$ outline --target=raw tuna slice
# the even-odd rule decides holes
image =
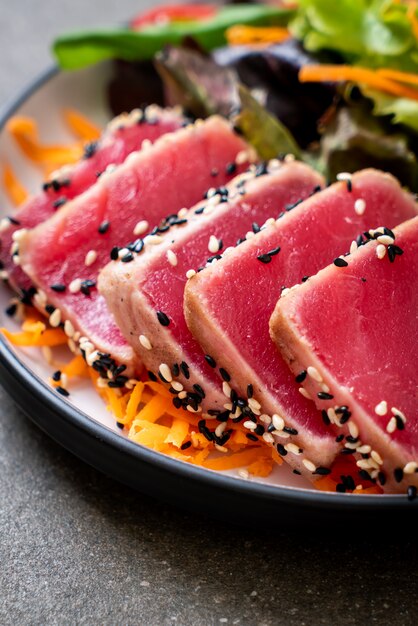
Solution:
[[[405,490],[407,485],[418,486],[418,296],[418,216],[390,232],[380,228],[372,235],[379,240],[370,242],[346,258],[347,267],[328,266],[305,284],[297,287],[279,301],[271,320],[271,334],[294,373],[308,371],[304,387],[322,410],[327,410],[332,422],[338,427],[343,416],[351,416],[344,427],[348,449],[359,450],[357,465],[361,475],[369,474],[393,491]],[[330,397],[321,395],[321,380],[328,386]],[[413,487],[409,495],[417,493]],[[355,437],[349,435],[348,426]]]
[[[66,167],[55,174],[51,180],[44,184],[42,191],[30,199],[13,214],[12,221],[6,217],[0,224],[0,262],[10,284],[15,290],[24,294],[31,286],[30,280],[23,272],[21,268],[13,263],[11,252],[14,232],[23,228],[32,228],[48,218],[67,202],[80,194],[96,182],[98,174],[102,173],[109,165],[122,163],[131,152],[139,150],[144,140],[153,142],[165,133],[176,130],[185,124],[185,119],[177,110],[163,109],[153,106],[142,111],[138,110],[116,117],[108,126],[99,142],[90,143],[86,146],[84,158],[75,165]]]
[[[137,256],[134,262],[127,265],[120,262],[111,263],[101,274],[99,288],[125,337],[140,357],[145,366],[165,380],[176,379],[173,389],[177,394],[174,398],[175,405],[201,412],[210,409],[225,412],[224,404],[230,402],[223,393],[211,361],[207,362],[199,346],[186,326],[183,310],[184,287],[187,281],[186,275],[190,269],[205,265],[209,257],[216,257],[219,251],[235,245],[238,239],[248,231],[257,230],[270,216],[276,216],[288,206],[311,194],[313,190],[323,183],[322,178],[306,165],[299,163],[282,165],[277,161],[271,163],[268,169],[263,165],[238,177],[226,188],[221,188],[208,200],[191,209],[184,217],[186,225],[173,228],[165,235],[163,243]]]
[[[289,461],[309,475],[316,472],[318,467],[328,466],[335,456],[337,444],[331,441],[319,412],[312,411],[312,403],[300,393],[293,377],[269,336],[269,320],[283,289],[291,287],[328,264],[333,258],[347,251],[353,239],[367,228],[386,222],[390,227],[416,214],[413,198],[403,192],[395,179],[388,175],[372,170],[366,170],[355,175],[346,182],[337,183],[315,195],[287,213],[274,224],[244,243],[212,267],[206,269],[190,280],[185,291],[186,319],[190,329],[201,344],[231,376],[230,384],[242,397],[250,384],[250,405],[260,412],[279,416],[273,423],[285,438],[278,445],[279,452],[288,456]]]
[[[218,117],[213,117],[208,120],[166,135],[149,148],[131,154],[115,171],[106,173],[87,191],[64,207],[50,219],[19,238],[19,259],[24,270],[41,290],[35,297],[36,304],[42,308],[48,303],[59,308],[49,320],[56,325],[61,320],[69,320],[67,327],[71,335],[74,329],[89,339],[88,349],[93,343],[100,352],[110,353],[117,362],[129,364],[134,360],[132,350],[124,340],[96,287],[98,273],[108,262],[111,256],[119,256],[127,263],[132,257],[132,251],[121,247],[135,236],[139,236],[131,248],[140,249],[143,245],[142,235],[168,215],[176,214],[182,207],[194,205],[214,182],[214,170],[221,185],[231,179],[230,166],[241,152],[248,151],[248,146],[233,131],[227,122]]]

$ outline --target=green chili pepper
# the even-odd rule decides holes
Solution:
[[[213,18],[195,22],[175,22],[162,25],[150,26],[138,31],[131,31],[127,29],[75,33],[59,37],[52,47],[61,68],[67,70],[78,69],[106,59],[114,58],[135,61],[152,59],[155,54],[167,44],[180,45],[185,37],[192,36],[206,52],[226,44],[225,31],[230,27],[236,24],[259,26],[272,25],[285,26],[294,14],[292,9],[263,5],[233,5],[221,8]]]

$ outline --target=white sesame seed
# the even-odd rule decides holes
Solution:
[[[274,443],[274,438],[271,433],[264,433],[262,436],[263,440],[267,443],[270,444]]]
[[[250,478],[249,477],[249,473],[248,471],[244,469],[240,469],[239,471],[238,469],[238,474],[241,478],[246,479]]]
[[[226,397],[230,398],[231,394],[231,388],[227,381],[223,381],[222,388],[223,392]]]
[[[70,320],[66,320],[64,323],[64,331],[67,336],[71,338],[74,336],[75,330],[73,325],[71,321]]]
[[[316,470],[316,467],[314,463],[308,459],[303,459],[302,463],[308,471],[313,472]]]
[[[275,430],[271,433],[274,435],[278,437],[286,439],[290,437],[290,435],[283,431]]]
[[[184,207],[178,212],[178,217],[181,218],[182,218],[188,213],[188,209]]]
[[[185,391],[181,391],[178,395],[179,398],[183,400],[184,399],[187,397],[187,392]]]
[[[168,365],[164,363],[161,363],[159,367],[159,371],[163,377],[167,382],[171,382],[172,380],[172,376],[171,371]]]
[[[395,417],[392,417],[389,421],[386,427],[386,431],[390,434],[394,433],[396,431],[397,425]]]
[[[248,240],[254,237],[255,235],[256,234],[252,231],[248,231],[245,236],[246,240]]]
[[[249,155],[247,150],[241,150],[237,155],[235,161],[237,165],[241,165],[248,161],[249,159]]]
[[[357,425],[353,422],[351,420],[348,424],[348,427],[350,435],[354,438],[357,438],[359,433]]]
[[[311,366],[310,365],[307,369],[307,374],[316,381],[318,382],[322,382],[322,377],[321,375],[315,367]]]
[[[78,342],[80,338],[80,333],[81,332],[77,331],[74,333],[73,340],[76,342]]]
[[[72,353],[76,353],[77,351],[77,346],[75,342],[72,338],[69,338],[67,344],[69,348]]]
[[[299,387],[299,393],[306,398],[311,400],[312,399],[310,394],[309,393],[305,388],[301,387]]]
[[[93,351],[86,355],[86,361],[89,366],[92,366],[95,361],[99,358],[99,353],[97,350],[93,350]]]
[[[183,391],[184,387],[183,386],[180,382],[176,381],[172,381],[171,385],[173,388],[175,390],[179,392]]]
[[[4,218],[0,220],[0,233],[2,233],[6,231],[10,228],[11,224],[10,220],[8,218]]]
[[[380,455],[377,451],[373,450],[371,452],[371,457],[374,461],[380,465],[384,464],[383,463],[383,461]]]
[[[331,408],[327,409],[327,415],[329,419],[331,422],[332,423],[339,426],[340,425],[339,422],[337,415],[334,408],[330,407]]]
[[[321,386],[321,390],[326,393],[329,393],[330,392],[330,388],[324,383],[322,383]]]
[[[118,252],[118,258],[121,259],[131,252],[126,248],[121,248]]]
[[[208,248],[209,252],[213,253],[214,254],[218,252],[220,247],[219,240],[213,235],[211,235],[209,239]]]
[[[7,281],[9,277],[9,275],[7,271],[5,270],[1,270],[0,273],[0,279],[4,281]]]
[[[85,260],[85,264],[86,266],[90,266],[95,263],[95,262],[97,259],[97,252],[94,250],[90,250],[86,255]]]
[[[178,261],[177,256],[173,250],[169,249],[166,254],[168,261],[172,266],[177,266]]]
[[[149,223],[145,220],[140,220],[135,226],[133,230],[133,234],[136,236],[143,234],[147,231],[149,227]]]
[[[142,346],[146,349],[148,350],[152,350],[153,347],[149,339],[145,335],[141,334],[139,337],[139,341]]]
[[[148,149],[152,146],[152,142],[148,139],[144,139],[142,142],[141,147],[142,150],[146,150]]]
[[[196,271],[192,269],[189,269],[186,273],[186,277],[187,279],[191,279],[192,277],[196,275]]]
[[[157,235],[149,235],[144,238],[144,243],[147,245],[156,245],[160,244],[163,240],[163,238],[161,236]]]
[[[74,279],[69,285],[69,289],[70,293],[74,294],[80,291],[82,283],[81,279],[77,278],[78,279]]]
[[[264,414],[259,417],[259,419],[260,421],[268,425],[269,425],[272,423],[272,419],[269,415],[265,414]]]
[[[214,446],[216,450],[222,453],[227,453],[229,449],[224,446],[218,445],[220,444],[215,443]]]
[[[14,254],[12,257],[13,262],[16,266],[20,266],[20,256],[19,258],[18,254]]]
[[[350,181],[352,178],[352,174],[348,172],[341,172],[337,174],[336,179],[339,181]]]
[[[385,246],[382,244],[378,244],[376,248],[376,255],[379,260],[381,260],[385,257],[387,250],[386,246]]]
[[[261,407],[261,404],[254,398],[249,398],[248,401],[248,405],[253,412],[260,411]]]
[[[377,241],[381,244],[385,245],[386,246],[392,245],[394,242],[394,238],[388,235],[381,235],[377,237]]]
[[[391,411],[394,416],[397,416],[402,419],[403,422],[406,423],[406,417],[403,412],[396,408],[397,407],[393,407],[392,406]]]
[[[217,437],[221,437],[225,430],[226,426],[226,422],[223,422],[218,425],[215,430],[215,434]]]
[[[20,242],[23,237],[25,236],[28,231],[27,229],[23,228],[22,229],[16,230],[12,235],[12,240],[15,242]]]
[[[361,446],[357,448],[357,452],[361,454],[369,454],[371,451],[371,446],[366,444],[365,445],[361,445]]]
[[[375,413],[380,416],[383,416],[387,414],[388,409],[387,402],[383,400],[375,406]]]
[[[350,443],[349,441],[347,444],[346,442],[344,447],[348,449],[354,450],[359,447],[361,446],[360,442]]]
[[[188,404],[186,408],[189,412],[194,413],[198,413],[202,411],[202,408],[200,407],[199,406],[197,410],[192,407],[189,405]]]
[[[285,449],[290,453],[294,454],[295,455],[300,455],[301,453],[300,447],[293,443],[290,443],[285,445]]]
[[[291,153],[285,155],[284,160],[287,164],[288,163],[295,161],[295,155],[294,155]]]
[[[225,403],[223,406],[224,409],[231,411],[232,409],[232,403]]]
[[[411,474],[415,473],[418,468],[418,464],[415,462],[411,461],[406,464],[403,469],[404,474]]]
[[[46,361],[48,364],[52,364],[53,358],[53,356],[51,348],[48,346],[43,346],[41,349],[43,357]]]
[[[276,414],[275,413],[272,417],[272,422],[275,429],[279,431],[283,430],[284,426],[285,428],[285,423],[283,418],[280,416]]]
[[[243,423],[244,428],[249,429],[247,430],[252,430],[252,431],[256,429],[257,428],[257,424],[251,421],[252,420],[248,420]]]
[[[281,292],[280,296],[282,297],[286,295],[290,292],[290,288],[285,288],[281,290]]]
[[[49,324],[53,327],[55,328],[59,326],[61,322],[61,312],[59,308],[56,308],[53,312],[49,317]]]
[[[363,469],[367,470],[371,467],[372,467],[371,463],[369,459],[361,459],[356,462],[357,467],[361,468],[359,469]]]
[[[354,206],[355,213],[360,216],[364,214],[366,207],[366,203],[364,199],[360,198],[355,201]]]
[[[350,246],[350,254],[353,254],[358,248],[357,242],[353,240]]]
[[[62,373],[60,378],[60,382],[62,387],[65,388],[68,386],[68,378],[67,374],[63,373]]]

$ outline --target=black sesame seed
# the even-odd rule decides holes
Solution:
[[[405,425],[402,419],[399,415],[395,415],[396,426],[398,430],[404,430],[405,426]]]
[[[394,235],[393,231],[386,227],[384,227],[383,230],[385,235],[389,236],[390,237],[395,240],[395,233]]]
[[[403,479],[404,474],[402,468],[396,468],[394,471],[394,477],[396,482],[400,483]]]
[[[411,485],[407,487],[407,497],[409,501],[412,501],[416,499],[417,495],[417,489],[415,486]]]
[[[221,367],[220,369],[219,367],[219,371],[222,378],[225,382],[229,382],[231,379],[230,375],[229,374],[225,369]]]
[[[298,383],[303,383],[307,376],[307,372],[306,370],[302,370],[295,378],[295,381]]]
[[[274,256],[278,254],[280,252],[281,248],[282,247],[278,246],[277,247],[271,250],[267,253],[270,256]]]
[[[236,173],[237,167],[236,163],[232,162],[226,165],[226,173],[229,175]]]
[[[264,264],[267,264],[271,262],[271,256],[268,254],[262,254],[258,256],[257,255],[257,260],[258,260]]]
[[[104,234],[108,232],[110,226],[110,222],[108,220],[104,220],[99,226],[98,229],[98,233],[100,234]]]
[[[297,206],[303,202],[303,199],[299,199],[299,200],[291,204],[289,204],[285,205],[285,211],[288,212],[292,210],[297,207]]]
[[[335,266],[340,267],[344,267],[348,266],[348,262],[338,256],[333,262]]]
[[[133,256],[132,252],[129,252],[121,258],[121,261],[124,263],[128,263],[133,261],[134,260],[134,256]]]
[[[265,430],[265,428],[260,424],[255,428],[254,433],[257,435],[262,436],[264,434]]]
[[[351,412],[347,411],[343,413],[339,420],[340,424],[341,425],[345,425],[343,424],[347,423],[351,416]]]
[[[251,384],[250,383],[247,387],[247,395],[248,399],[252,398],[253,396],[253,385]]]
[[[334,398],[335,397],[331,394],[326,392],[321,391],[317,393],[317,397],[322,400],[330,400]]]
[[[370,474],[364,469],[362,469],[358,471],[359,476],[364,480],[370,481],[372,480]]]
[[[52,378],[53,381],[56,382],[60,381],[61,377],[61,372],[62,371],[58,370],[53,373]]]
[[[116,261],[118,258],[119,251],[119,247],[116,246],[111,249],[110,256],[111,260]]]
[[[246,436],[249,440],[256,442],[258,441],[258,437],[255,435],[251,433],[247,433]]]
[[[331,473],[331,471],[329,468],[323,467],[317,467],[313,474],[322,475],[327,475]]]
[[[55,388],[57,392],[61,395],[65,397],[68,397],[70,395],[68,391],[62,387],[60,386],[58,386]]]
[[[52,286],[51,284],[51,289],[56,292],[60,293],[61,292],[65,292],[66,290],[66,286],[63,284],[53,284]]]
[[[379,472],[378,477],[379,483],[383,486],[385,485],[386,481],[386,474],[385,476],[384,472]]]
[[[189,367],[188,367],[187,363],[183,361],[180,365],[180,368],[182,372],[186,379],[189,379],[190,377]]]
[[[177,377],[179,375],[180,371],[179,365],[176,363],[174,363],[171,369],[172,369],[173,376]]]
[[[330,423],[331,423],[326,410],[322,410],[321,413],[322,418],[323,422],[326,426],[330,425]]]
[[[278,453],[282,456],[286,456],[287,455],[287,451],[283,445],[279,443],[278,445],[277,443],[277,449]]]
[[[293,474],[297,475],[301,475],[301,472],[299,470],[295,469],[293,470]]]
[[[209,366],[213,368],[217,367],[216,366],[216,362],[214,358],[209,355],[205,355],[205,359]]]
[[[50,316],[55,310],[55,307],[53,305],[47,304],[45,308],[46,314],[47,312]]]
[[[12,317],[14,316],[17,310],[17,304],[13,303],[12,302],[5,310],[5,312],[7,316]]]
[[[94,141],[85,145],[84,150],[83,158],[86,159],[93,157],[97,150],[98,146],[98,142]]]
[[[203,213],[205,209],[205,206],[203,206],[198,209],[196,209],[194,213],[197,215],[199,215]]]
[[[202,399],[205,398],[205,394],[206,395],[203,389],[199,384],[195,383],[193,386],[194,389],[199,396],[201,396]]]
[[[189,448],[192,444],[191,441],[186,441],[188,442],[183,443],[180,448],[181,450],[185,450]]]
[[[158,380],[154,373],[150,371],[147,371],[149,380],[153,382],[157,382]]]
[[[338,443],[342,442],[344,438],[344,436],[345,435],[341,434],[337,436],[335,440]]]
[[[351,178],[348,178],[346,181],[347,191],[351,193],[352,191],[352,182]]]
[[[161,311],[157,311],[156,315],[158,320],[161,325],[167,327],[170,323],[170,321],[167,315]]]
[[[297,435],[298,433],[299,432],[295,429],[290,427],[285,426],[282,431],[290,435]]]
[[[64,196],[59,198],[53,202],[53,208],[57,209],[64,205],[67,201],[67,198]]]
[[[307,276],[303,276],[301,280],[302,283],[305,283],[309,278],[309,276],[305,275]]]
[[[336,492],[339,493],[344,493],[346,492],[346,488],[344,484],[340,483],[336,485]]]
[[[173,399],[172,402],[175,407],[175,408],[180,409],[182,405],[182,402],[180,398],[177,397]]]
[[[219,171],[217,168],[213,168],[211,171],[211,176],[214,177],[218,176],[219,172]]]
[[[13,217],[9,216],[8,217],[7,219],[10,221],[11,224],[15,225],[19,225],[22,223],[17,219]]]

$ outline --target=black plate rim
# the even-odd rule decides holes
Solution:
[[[254,481],[240,479],[181,462],[134,443],[96,421],[58,394],[25,365],[3,337],[0,338],[0,365],[4,372],[12,376],[17,385],[22,385],[51,412],[70,423],[89,437],[92,446],[96,440],[119,453],[122,461],[125,455],[142,462],[153,465],[168,473],[215,488],[239,495],[248,500],[248,505],[253,500],[263,499],[287,505],[303,505],[313,509],[349,511],[397,511],[418,508],[418,499],[410,503],[403,494],[379,495],[358,495],[333,493],[259,483]],[[9,119],[37,90],[60,73],[59,67],[53,65],[46,69],[18,93],[0,112],[0,133]],[[36,416],[31,414],[30,407],[24,406],[19,400],[18,387],[9,390],[17,404],[36,424],[48,433],[48,428],[39,424]],[[73,450],[71,444],[49,433],[61,445],[83,459],[83,455]],[[109,468],[98,459],[94,464],[96,468],[109,475]]]

